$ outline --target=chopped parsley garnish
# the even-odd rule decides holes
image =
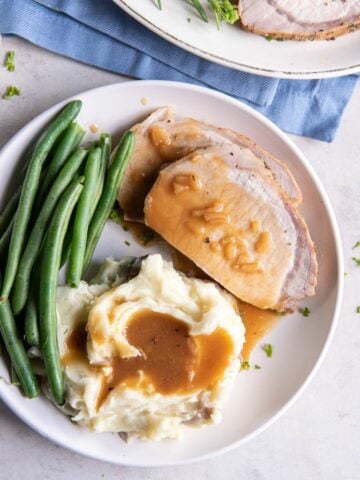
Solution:
[[[311,312],[309,308],[307,307],[303,307],[305,308],[299,308],[299,312],[305,317],[308,317],[309,316]]]
[[[257,364],[255,364],[254,367],[256,369],[261,369],[261,366]]]
[[[124,241],[125,245],[130,246],[131,245],[129,241],[126,240]]]
[[[356,249],[356,248],[360,247],[360,241],[357,241],[353,247],[352,248],[352,249]]]
[[[154,232],[150,231],[144,231],[141,237],[141,240],[144,246],[146,246],[155,236]]]
[[[356,312],[359,314],[360,314],[360,306],[357,306]]]
[[[155,3],[159,10],[162,10],[162,0],[155,0]]]
[[[15,96],[19,96],[21,92],[19,88],[13,85],[9,86],[8,86],[4,94],[3,95],[3,99],[9,99]]]
[[[9,51],[6,56],[5,65],[6,69],[10,72],[14,72],[15,70],[15,62],[14,64],[15,52],[13,51]]]
[[[122,217],[120,212],[118,208],[113,208],[110,214],[109,218],[113,221],[118,224],[121,224],[122,222]]]
[[[358,257],[354,257],[352,258],[355,263],[359,266],[360,266],[360,258]]]
[[[273,348],[271,344],[264,344],[262,348],[264,352],[265,352],[268,358],[271,358],[273,353]]]
[[[269,42],[273,40],[273,36],[269,34],[267,35],[265,35],[264,37],[268,42],[269,40]]]
[[[249,370],[250,368],[250,363],[247,361],[242,361],[241,366],[241,370]]]

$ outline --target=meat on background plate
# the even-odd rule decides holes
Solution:
[[[360,0],[239,0],[239,12],[242,25],[244,29],[261,35],[268,36],[278,39],[311,40],[332,39],[338,36],[354,31],[360,27]]]

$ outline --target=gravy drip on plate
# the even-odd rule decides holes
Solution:
[[[282,316],[277,312],[269,310],[264,310],[243,302],[239,301],[237,303],[237,308],[245,326],[246,331],[245,334],[245,342],[241,354],[242,359],[245,361],[249,361],[251,355],[254,349],[261,339],[272,329]]]
[[[191,336],[187,325],[183,322],[170,315],[151,311],[146,309],[138,312],[130,321],[125,332],[128,342],[140,351],[141,355],[129,358],[123,358],[116,356],[108,359],[105,367],[111,367],[111,376],[103,376],[103,385],[98,400],[99,409],[113,389],[120,385],[149,391],[153,390],[164,395],[171,394],[181,394],[208,388],[220,379],[230,362],[233,351],[233,342],[228,333],[222,328],[217,328],[213,333],[206,335]],[[86,334],[85,327],[81,326],[70,334],[66,343],[67,351],[61,360],[64,366],[73,361],[87,361],[86,348]],[[103,366],[88,366],[99,371]]]

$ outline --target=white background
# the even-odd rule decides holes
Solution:
[[[352,247],[360,238],[360,88],[358,87],[347,109],[336,139],[332,144],[291,136],[309,159],[322,181],[334,207],[340,227],[343,242],[346,272],[344,301],[337,332],[324,362],[317,375],[302,397],[275,425],[247,444],[219,457],[188,466],[158,469],[123,468],[87,459],[49,443],[23,424],[0,402],[0,479],[33,480],[45,479],[64,480],[122,479],[131,480],[177,480],[188,479],[305,480],[311,479],[338,480],[360,480],[360,314],[355,313],[360,301],[360,270],[350,258],[355,254],[360,257],[360,250],[352,252]],[[98,70],[46,52],[19,40],[6,38],[0,49],[0,63],[4,59],[6,51],[16,50],[16,73],[8,73],[1,67],[0,82],[1,95],[9,83],[21,87],[22,95],[8,101],[0,100],[0,146],[36,115],[59,101],[93,87],[122,81],[124,77]]]

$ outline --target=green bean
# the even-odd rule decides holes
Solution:
[[[64,133],[48,166],[45,178],[40,187],[35,204],[35,211],[39,210],[41,207],[48,191],[55,180],[62,167],[69,157],[71,155],[77,150],[85,134],[85,130],[77,123],[73,122]]]
[[[68,272],[67,279],[68,286],[77,287],[81,279],[86,247],[86,243],[91,216],[91,206],[94,202],[98,185],[99,172],[102,153],[101,148],[96,148],[91,151],[87,160],[84,173],[85,179],[83,189],[76,208],[76,212],[74,221]]]
[[[68,229],[66,233],[63,245],[62,254],[61,258],[60,269],[65,265],[68,260],[70,255],[72,239],[73,229],[73,218],[70,220]]]
[[[40,345],[51,392],[55,402],[60,405],[64,403],[64,380],[60,360],[57,336],[56,295],[58,279],[58,273],[60,264],[62,247],[65,235],[72,212],[83,188],[80,183],[83,179],[83,177],[71,183],[60,199],[48,230],[41,258],[40,275],[39,300],[39,317]]]
[[[114,156],[114,159],[106,174],[103,192],[100,199],[90,224],[89,229],[86,250],[83,272],[84,274],[90,263],[97,243],[103,229],[112,209],[128,163],[134,150],[135,139],[133,131],[128,131],[123,137]]]
[[[18,204],[22,188],[22,183],[16,187],[16,189],[8,200],[3,210],[0,215],[0,235],[5,231],[13,217],[16,211]],[[20,171],[19,178],[23,178],[26,173],[26,170],[29,162],[29,158],[26,158],[24,164]]]
[[[18,386],[20,386],[20,383],[17,375],[16,372],[15,368],[13,364],[11,364],[10,369],[10,375],[11,385]]]
[[[38,291],[40,280],[40,263],[41,262],[37,261],[34,266],[31,276],[31,285],[28,298],[26,304],[24,315],[24,329],[25,339],[28,344],[33,347],[33,346],[40,347],[40,338],[38,322]]]
[[[0,235],[5,232],[9,224],[14,217],[18,204],[22,188],[22,183],[16,189],[7,203],[0,215]],[[42,173],[40,178],[40,182],[45,178],[46,168]],[[26,167],[24,170],[24,176],[26,171]],[[20,175],[23,173],[21,171]]]
[[[14,220],[12,220],[3,234],[0,239],[0,265],[4,265],[6,262],[6,256],[10,242],[12,230],[14,222]]]
[[[22,187],[21,182],[16,188],[12,195],[7,201],[6,205],[3,210],[0,214],[0,235],[5,231],[8,225],[13,218],[17,208],[21,193]],[[21,169],[19,174],[17,171],[19,178],[24,178],[29,162],[30,157],[31,159],[32,150],[26,154],[26,157]],[[41,182],[44,178],[45,170],[41,175]]]
[[[74,177],[80,166],[87,154],[87,150],[80,148],[72,155],[62,168],[51,188],[43,204],[43,206],[31,231],[25,248],[20,260],[13,288],[11,294],[11,303],[14,313],[17,314],[23,309],[26,303],[29,291],[30,279],[31,272],[35,262],[39,254],[46,229],[54,209],[59,199]]]
[[[27,300],[25,311],[25,338],[27,343],[31,346],[39,346],[39,333],[37,313],[37,308],[35,299],[34,292],[30,292],[29,296]]]
[[[82,104],[78,99],[68,104],[50,125],[47,131],[35,148],[29,163],[22,189],[18,207],[15,216],[15,221],[10,242],[8,258],[5,269],[0,301],[5,301],[8,297],[12,288],[25,239],[26,234],[36,193],[37,193],[42,166],[45,161],[48,154],[55,141],[74,119],[79,112]]]
[[[101,149],[102,154],[101,159],[101,163],[99,175],[98,185],[96,195],[95,202],[93,203],[91,217],[95,210],[102,193],[104,185],[104,181],[108,164],[110,159],[111,151],[111,136],[105,132],[101,134],[99,142],[99,146]]]
[[[2,235],[6,230],[15,213],[17,207],[21,192],[21,185],[20,185],[8,201],[5,207],[1,213],[0,216],[0,235]]]
[[[40,392],[40,390],[37,379],[34,373],[19,334],[17,330],[13,314],[9,302],[7,301],[0,303],[0,332],[11,361],[24,392],[27,397],[32,398],[36,397]]]

